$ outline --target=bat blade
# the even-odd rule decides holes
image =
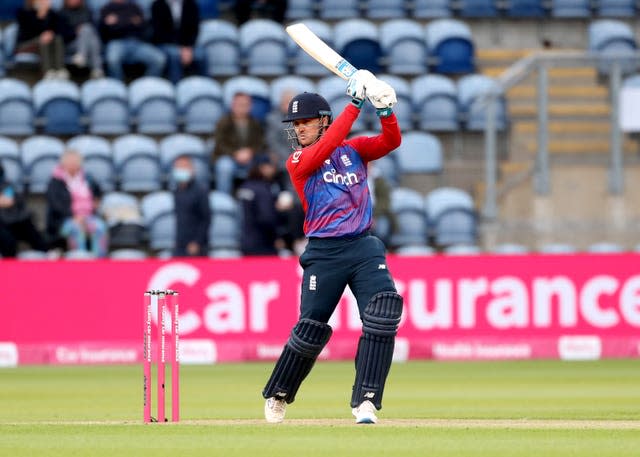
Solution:
[[[345,80],[350,78],[357,69],[330,47],[303,23],[295,23],[284,28],[291,38],[308,54],[321,64],[331,71]]]

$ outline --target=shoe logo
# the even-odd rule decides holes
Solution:
[[[371,399],[373,399],[375,397],[375,393],[373,392],[368,392],[364,394],[364,398]]]
[[[314,291],[317,289],[317,279],[316,275],[311,275],[310,278],[309,286],[309,290]]]
[[[379,264],[378,266],[378,270],[385,270],[387,268],[385,264]]]
[[[283,398],[286,397],[287,394],[284,392],[279,392],[275,393],[275,396],[279,398]]]

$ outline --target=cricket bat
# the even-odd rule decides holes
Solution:
[[[303,23],[295,23],[284,28],[291,38],[308,54],[321,64],[334,73],[344,79],[347,80],[358,70],[323,41]]]

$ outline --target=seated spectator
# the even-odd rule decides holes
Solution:
[[[3,257],[15,257],[18,250],[18,241],[25,241],[30,245],[32,249],[40,251],[47,251],[47,246],[43,237],[34,225],[30,211],[26,207],[24,199],[17,193],[15,187],[5,177],[4,169],[0,162],[0,255]]]
[[[24,7],[18,10],[16,16],[18,27],[18,33],[16,41],[15,53],[34,53],[39,54],[43,77],[47,79],[57,78],[67,79],[69,74],[64,65],[65,52],[64,47],[63,25],[60,16],[51,8],[51,0],[26,0]]]
[[[174,256],[206,256],[208,252],[208,236],[211,217],[211,211],[208,198],[208,189],[198,183],[195,179],[195,170],[191,159],[187,156],[181,156],[175,160],[172,171],[172,178],[176,185],[174,192],[176,223],[176,238]]]
[[[252,102],[251,95],[239,92],[234,95],[231,103],[230,112],[219,120],[215,129],[215,146],[212,157],[216,183],[216,189],[231,194],[233,190],[247,178],[250,165],[254,155],[262,150],[264,145],[264,132],[260,121],[251,115]]]
[[[77,151],[67,150],[62,155],[59,163],[54,170],[46,192],[47,210],[47,231],[51,239],[65,238],[67,249],[78,250],[87,250],[87,238],[90,237],[90,250],[97,257],[106,257],[108,250],[107,225],[96,213],[101,192],[99,186],[89,177],[85,173],[82,166],[82,157]]]
[[[369,162],[368,169],[368,184],[373,207],[373,220],[371,229],[374,234],[379,238],[388,246],[390,242],[390,238],[395,230],[396,226],[395,216],[391,210],[391,187],[378,168],[375,162]]]
[[[167,59],[167,68],[168,78],[175,84],[182,78],[185,70],[191,69],[204,60],[204,54],[201,48],[196,48],[195,44],[199,31],[200,15],[198,6],[195,0],[155,0],[152,5],[151,13],[152,17],[152,42],[163,51]]]
[[[234,4],[234,12],[238,25],[240,25],[251,19],[254,14],[258,17],[270,19],[280,23],[283,23],[285,19],[288,2],[287,0],[237,0]]]
[[[73,54],[71,59],[74,65],[84,69],[88,64],[91,68],[91,78],[99,78],[104,77],[102,55],[102,43],[92,22],[92,12],[85,4],[84,0],[65,0],[64,5],[59,14],[69,30],[67,41],[67,52]]]
[[[128,0],[112,0],[101,9],[100,15],[99,30],[102,40],[106,47],[105,55],[108,75],[119,80],[124,80],[124,64],[143,64],[145,68],[145,76],[161,76],[165,66],[166,58],[162,52],[151,44],[145,41],[146,24],[142,10],[136,3]]]

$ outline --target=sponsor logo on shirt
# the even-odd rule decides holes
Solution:
[[[330,170],[323,173],[323,180],[328,183],[339,184],[343,184],[349,186],[356,184],[359,182],[358,178],[356,174],[351,172],[344,174],[337,173],[335,169]]]
[[[344,154],[340,156],[340,157],[342,161],[345,166],[352,166],[352,163],[349,157],[345,154]]]
[[[302,154],[302,150],[297,150],[293,152],[292,163],[299,163],[301,154]]]

